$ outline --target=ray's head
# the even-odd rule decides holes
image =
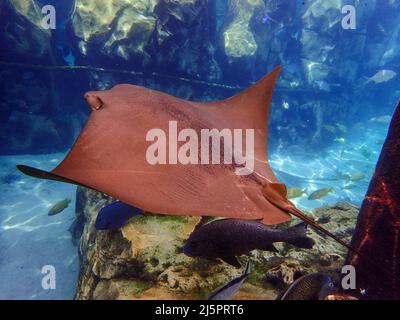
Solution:
[[[85,100],[89,107],[93,110],[98,110],[103,106],[103,102],[100,97],[99,97],[95,94],[91,92],[89,92],[84,95]]]

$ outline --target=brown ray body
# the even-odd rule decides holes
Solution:
[[[278,182],[267,161],[268,118],[270,102],[275,82],[282,67],[279,67],[242,93],[228,99],[213,103],[200,103],[179,99],[163,93],[138,86],[123,84],[106,91],[88,92],[84,97],[93,111],[83,130],[66,158],[49,174],[31,171],[25,167],[20,167],[25,173],[44,178],[58,178],[54,175],[105,193],[126,203],[151,212],[173,215],[193,215],[220,216],[244,219],[262,219],[265,224],[277,224],[290,220],[290,215],[267,200],[263,195],[262,188],[265,184]],[[146,151],[151,142],[146,141],[146,135],[152,128],[158,128],[168,132],[169,121],[177,121],[178,130],[189,128],[196,130],[199,136],[201,129],[254,129],[255,165],[253,174],[240,176],[236,174],[234,165],[214,164],[162,164],[150,165],[146,159]]]
[[[172,215],[218,216],[248,220],[261,220],[265,224],[271,225],[285,222],[291,220],[291,214],[305,221],[347,247],[345,243],[317,224],[298,210],[287,198],[285,185],[279,183],[269,165],[267,156],[268,120],[271,99],[276,80],[282,68],[278,67],[246,90],[228,99],[211,103],[203,103],[184,100],[153,90],[128,84],[117,85],[110,90],[85,93],[85,99],[93,111],[77,140],[64,160],[53,171],[47,172],[19,164],[18,169],[29,175],[40,178],[51,179],[82,185],[102,192],[131,205],[150,212]],[[248,175],[237,175],[233,165],[219,164],[161,164],[151,165],[146,158],[146,152],[151,142],[146,141],[146,136],[149,130],[156,128],[169,132],[169,121],[177,121],[178,130],[189,128],[196,130],[200,137],[200,129],[254,129],[254,171]]]

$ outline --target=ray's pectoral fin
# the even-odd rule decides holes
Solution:
[[[230,257],[223,257],[220,259],[227,263],[237,268],[240,268],[241,266],[239,262],[236,257],[232,256]]]
[[[268,183],[263,186],[263,190],[262,190],[264,195],[267,199],[269,201],[276,206],[282,209],[285,209],[288,205],[292,204],[287,200],[287,190],[285,185],[281,183]]]

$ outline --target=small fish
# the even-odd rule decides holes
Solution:
[[[306,235],[307,227],[307,223],[302,223],[284,230],[270,227],[258,221],[233,219],[223,219],[208,223],[194,230],[185,244],[183,250],[186,255],[192,257],[199,257],[214,260],[218,258],[236,267],[241,267],[235,256],[246,254],[255,249],[278,252],[272,243],[279,242],[285,242],[301,248],[312,248],[315,242]]]
[[[376,84],[377,84],[389,81],[390,80],[397,76],[397,73],[391,70],[379,70],[376,74],[369,78],[367,80],[364,84],[365,85],[371,82],[373,82]]]
[[[345,179],[347,182],[354,181],[352,182],[363,180],[365,177],[366,176],[362,173],[356,173],[352,175],[346,177]]]
[[[342,137],[340,138],[337,137],[333,140],[336,142],[343,144],[347,144],[347,140],[346,139]]]
[[[340,159],[342,159],[344,155],[345,151],[345,149],[342,149],[340,152],[339,157],[340,155]]]
[[[345,185],[342,189],[347,190],[351,190],[357,188],[357,185],[353,184],[347,184],[349,185]]]
[[[282,292],[277,296],[276,300],[323,300],[327,295],[333,291],[334,285],[332,279],[328,276],[324,274],[318,273],[313,273],[301,277],[293,282],[287,289]]]
[[[300,197],[304,194],[308,195],[307,194],[307,189],[301,190],[303,189],[297,188],[288,188],[287,191],[287,197],[288,199],[292,199]]]
[[[108,205],[107,205],[100,210],[96,218],[95,227],[97,230],[101,230],[118,229],[125,225],[128,219],[141,214],[142,210],[129,205],[124,203],[120,201],[115,201]]]
[[[250,274],[250,261],[248,261],[245,267],[243,272],[240,276],[235,278],[230,281],[225,285],[222,287],[218,289],[209,296],[208,300],[231,300],[240,288]]]
[[[321,188],[323,189],[319,189],[313,192],[312,192],[308,198],[308,200],[315,200],[320,199],[324,197],[330,193],[335,191],[334,188]]]
[[[62,200],[53,205],[48,212],[48,215],[51,216],[55,215],[62,212],[65,208],[66,209],[71,201],[70,199],[66,198]]]

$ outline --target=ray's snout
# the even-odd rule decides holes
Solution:
[[[84,97],[86,102],[92,110],[99,110],[103,105],[103,101],[96,95],[92,93],[89,92],[84,95]]]

